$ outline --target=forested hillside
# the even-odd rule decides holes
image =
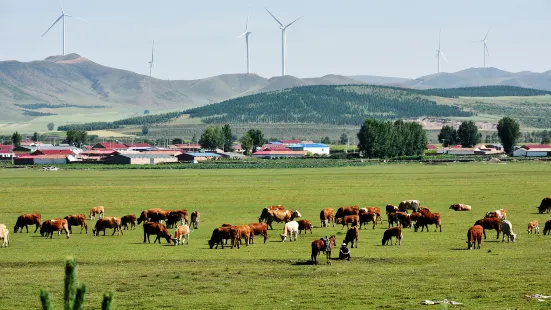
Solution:
[[[438,88],[415,91],[422,94],[433,96],[453,98],[462,97],[495,97],[518,96],[535,96],[550,95],[551,91],[542,90],[511,86],[481,86],[479,87],[444,88]]]
[[[458,116],[465,117],[472,116],[472,112],[464,111],[455,106],[439,105],[414,92],[395,88],[358,85],[359,86],[307,86],[267,93],[262,93],[238,98],[185,111],[191,117],[200,117],[204,123],[313,123],[346,125],[360,125],[367,117],[381,119],[412,118],[425,116],[440,117]]]

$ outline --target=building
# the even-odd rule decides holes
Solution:
[[[75,155],[75,153],[70,149],[38,149],[31,153],[31,155],[67,155],[65,156],[71,155]]]
[[[243,159],[247,157],[241,153],[235,152],[222,152],[218,153],[220,155],[224,158],[233,159]]]
[[[98,143],[93,146],[92,148],[93,150],[100,149],[112,149],[117,151],[126,150],[129,148],[125,145],[120,143],[112,142],[101,142],[103,143]]]
[[[190,162],[195,162],[209,160],[216,160],[222,157],[221,155],[215,153],[209,152],[187,152],[179,155],[177,157],[179,161]]]
[[[269,144],[265,144],[259,149],[264,150],[269,150],[267,149],[274,150],[288,150],[290,149],[286,146],[280,143],[267,143]]]
[[[542,144],[526,144],[519,147],[521,148],[516,148],[513,152],[513,156],[516,157],[544,157],[551,156],[551,147],[550,145]]]
[[[296,151],[288,149],[287,150],[277,149],[273,150],[269,149],[265,150],[258,151],[252,154],[251,157],[256,158],[272,159],[279,158],[284,158],[303,157],[306,155],[306,151]]]
[[[291,139],[293,140],[280,140],[280,143],[286,146],[289,145],[298,144],[302,142],[301,140]]]
[[[5,160],[10,160],[16,155],[10,149],[6,149],[2,148],[1,150],[0,148],[0,161]]]
[[[14,158],[14,164],[19,165],[46,165],[65,164],[69,163],[67,159],[68,155],[21,155],[23,156],[18,156]]]
[[[310,153],[313,155],[329,155],[330,153],[330,148],[328,145],[320,143],[299,143],[301,144],[297,144],[289,145],[288,148],[294,151],[305,151],[306,153]]]
[[[244,151],[241,144],[234,144],[236,145],[232,145],[232,151],[235,152],[239,153],[243,153]]]
[[[83,150],[75,146],[60,146],[44,145],[26,146],[20,145],[22,146],[16,147],[12,150],[16,153],[34,153],[39,150],[45,152],[55,154],[55,151],[61,151],[62,154],[68,151],[69,151],[73,154],[79,154]],[[46,155],[45,153],[42,155]],[[49,155],[51,154],[46,154]]]
[[[502,145],[490,145],[479,144],[472,148],[465,148],[460,145],[456,145],[438,149],[437,154],[457,155],[495,155],[504,153]]]
[[[436,145],[432,144],[427,144],[425,148],[426,150],[433,151],[437,151],[438,149],[438,147]]]
[[[170,163],[175,163],[179,160],[174,156],[162,154],[141,154],[120,154],[104,158],[103,162],[106,164],[123,164],[144,165],[148,165]]]
[[[121,154],[120,153],[114,150],[106,149],[99,149],[95,150],[88,150],[84,151],[79,154],[78,154],[77,158],[80,159],[84,161],[98,161],[102,160],[107,157],[117,155]]]
[[[152,147],[150,144],[146,143],[125,143],[127,144],[123,144],[128,148],[126,149],[133,151],[131,150],[139,151],[146,150]]]
[[[181,150],[185,152],[199,152],[201,148],[201,145],[199,144],[175,144],[170,146],[171,149],[176,149]]]

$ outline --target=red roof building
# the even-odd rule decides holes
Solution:
[[[522,145],[522,148],[527,150],[534,149],[551,149],[551,146],[546,144],[524,144],[526,145]]]
[[[112,142],[102,142],[104,143],[99,143],[95,144],[92,148],[93,150],[98,149],[107,149],[122,150],[126,150],[128,147],[126,145],[118,143]]]
[[[72,150],[66,149],[58,149],[60,150],[54,149],[40,149],[31,153],[31,155],[75,155],[75,154]]]
[[[263,146],[262,144],[261,150],[269,150],[267,149],[274,150],[289,150],[285,145],[281,144],[264,144]]]
[[[430,150],[436,150],[438,149],[435,145],[431,144],[427,144],[425,148],[425,149]]]
[[[153,147],[150,144],[146,143],[126,143],[125,145],[129,148],[146,148]]]
[[[173,144],[175,145],[171,145],[170,148],[175,149],[179,149],[185,151],[189,151],[193,152],[194,151],[198,151],[201,149],[201,145],[199,144]]]

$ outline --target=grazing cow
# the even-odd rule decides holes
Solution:
[[[330,222],[334,228],[335,224],[334,209],[332,208],[323,208],[325,209],[321,210],[320,215],[321,227],[328,227]]]
[[[401,226],[396,226],[396,227],[392,227],[386,230],[384,233],[382,240],[382,246],[384,246],[388,244],[389,241],[392,246],[392,237],[396,237],[396,241],[395,245],[401,245],[401,239],[403,238]]]
[[[41,227],[41,214],[24,214],[19,216],[14,227],[14,233],[18,233],[17,232],[20,227],[22,232],[24,226],[26,228],[27,234],[28,232],[28,226],[26,225],[36,225],[35,232]]]
[[[223,240],[226,240],[231,239],[230,231],[231,225],[227,226],[224,226],[214,229],[211,238],[208,242],[211,250],[216,243],[216,248],[217,250],[219,244],[223,245],[222,246],[222,250],[224,248],[224,244]]]
[[[191,214],[191,225],[194,229],[198,229],[198,227],[200,220],[200,215],[199,211],[193,211]]]
[[[346,243],[348,246],[348,243],[352,243],[351,244],[352,249],[354,246],[354,240],[356,243],[356,248],[358,247],[359,229],[356,227],[351,227],[347,232],[344,240],[343,243]]]
[[[102,218],[101,218],[97,221],[93,230],[93,235],[97,237],[102,230],[104,232],[103,236],[107,235],[106,234],[106,229],[113,229],[112,237],[117,231],[119,237],[122,233],[123,234],[121,226],[121,218],[119,217],[104,217]]]
[[[300,218],[302,216],[301,215],[298,210],[293,211],[291,210],[269,210],[268,212],[268,216],[266,222],[270,229],[273,229],[272,224],[274,221],[278,223],[282,222],[286,223],[290,221],[292,221],[296,218]]]
[[[500,220],[504,220],[506,219],[506,215],[507,213],[505,209],[499,209],[501,210],[496,210],[492,212],[487,212],[485,216],[485,218],[496,218],[496,217],[500,219]]]
[[[70,233],[72,234],[72,230],[71,227],[74,226],[80,226],[81,228],[80,234],[81,232],[82,234],[82,230],[85,229],[87,235],[88,226],[87,228],[86,218],[85,214],[77,214],[75,215],[70,215],[65,217],[64,219],[67,220]]]
[[[136,215],[134,214],[130,214],[122,217],[121,218],[121,226],[125,228],[124,229],[128,230],[128,224],[130,224],[130,229],[135,229],[136,227]]]
[[[407,214],[407,210],[412,210],[413,212],[417,212],[420,206],[420,201],[418,200],[407,200],[400,202],[400,203],[398,207],[400,212],[406,212]]]
[[[248,226],[231,226],[230,229],[230,235],[232,240],[232,244],[231,248],[233,249],[234,246],[238,246],[236,247],[240,249],[241,239],[245,239],[246,246],[250,245],[249,244],[251,233],[251,228]]]
[[[396,212],[388,213],[388,228],[393,227],[395,225],[399,225],[399,222],[397,216],[397,212],[400,212],[398,211]]]
[[[539,207],[538,208],[538,212],[541,214],[545,212],[548,213],[551,211],[551,197],[547,197],[543,199]]]
[[[363,224],[365,228],[369,222],[373,222],[372,230],[373,229],[375,229],[376,224],[378,216],[376,213],[373,213],[370,212],[366,213],[360,213],[359,220],[360,218],[360,230]]]
[[[290,242],[294,241],[293,240],[293,234],[294,236],[294,240],[297,241],[299,225],[298,222],[294,221],[290,221],[285,224],[284,229],[282,234],[280,234],[281,238],[282,238],[282,242],[286,241],[288,235],[290,235]]]
[[[259,217],[259,223],[266,222],[268,218],[268,211],[278,210],[279,211],[284,211],[286,210],[284,206],[279,205],[277,206],[270,206],[263,208],[263,209],[260,216]]]
[[[152,214],[158,212],[162,211],[162,209],[158,208],[150,208],[152,209],[148,209],[141,212],[140,216],[137,221],[137,223],[138,225],[142,223],[142,222],[146,222],[150,219]]]
[[[306,235],[307,230],[311,230],[310,231],[312,235],[312,229],[313,225],[307,220],[301,220],[297,221],[299,225],[298,231],[299,230],[300,235],[303,229],[305,233]]]
[[[67,220],[63,219],[55,218],[57,219],[51,219],[44,222],[41,227],[40,231],[42,236],[46,236],[46,238],[50,237],[51,240],[53,237],[53,232],[57,230],[59,236],[63,230],[66,234],[66,237],[69,238],[70,234]]]
[[[9,231],[6,226],[5,224],[0,224],[0,240],[2,240],[2,245],[1,243],[0,248],[4,247],[8,247],[9,243]]]
[[[173,228],[187,223],[187,210],[175,210],[167,212],[169,213],[166,216],[166,224],[167,228]],[[154,213],[157,214],[162,214],[162,212],[160,213]],[[159,218],[161,217],[163,216],[159,216]]]
[[[165,238],[168,244],[169,243],[170,245],[172,237],[169,233],[167,228],[162,224],[157,222],[148,222],[143,224],[144,235],[144,239],[143,243],[146,243],[146,239],[149,244],[150,242],[150,235],[156,235],[156,239],[154,241],[155,244],[158,240],[160,245],[161,243],[161,238]]]
[[[359,207],[357,206],[350,206],[346,207],[340,207],[337,211],[335,215],[335,218],[343,218],[348,215],[359,215]]]
[[[409,214],[405,212],[397,212],[396,215],[396,217],[400,225],[404,228],[411,228],[412,224],[411,214]]]
[[[249,226],[251,230],[251,234],[250,243],[253,244],[254,244],[254,236],[257,235],[263,235],[264,237],[264,242],[265,244],[268,237],[267,228],[267,227],[266,223],[250,223]]]
[[[96,215],[97,214],[98,214],[100,219],[104,217],[104,207],[102,206],[97,206],[99,207],[94,207],[90,209],[90,220],[93,219],[95,219]]]
[[[189,226],[184,224],[180,226],[176,229],[175,234],[173,239],[174,245],[179,245],[180,243],[184,246],[184,238],[186,241],[186,245],[190,244],[189,243],[189,238],[190,230]]]
[[[497,231],[497,235],[496,239],[500,238],[499,237],[500,231],[500,226],[501,222],[500,218],[494,217],[490,217],[492,218],[486,218],[476,221],[474,225],[479,225],[483,227],[484,228],[483,232],[484,238],[485,240],[486,238],[485,230],[490,229],[494,229]]]
[[[543,233],[544,235],[551,234],[551,220],[549,220],[545,223]]]
[[[342,218],[337,218],[337,223],[343,224],[341,230],[344,229],[345,224],[348,229],[349,226],[347,225],[352,224],[352,226],[354,226],[359,225],[360,221],[359,215],[347,215]]]
[[[500,229],[502,233],[502,242],[506,241],[505,240],[505,236],[507,236],[507,240],[508,242],[510,241],[515,242],[516,238],[516,234],[512,231],[512,223],[506,220],[502,220],[500,224]]]
[[[423,228],[422,229],[421,232],[423,231],[426,226],[427,231],[428,233],[428,225],[430,225],[434,224],[435,226],[435,233],[439,227],[440,231],[441,232],[442,232],[442,228],[440,218],[440,214],[438,213],[425,213],[418,217],[415,224],[414,225],[414,231],[417,232],[419,227]]]
[[[529,222],[528,227],[528,233],[530,234],[534,233],[538,233],[539,235],[539,224],[537,220],[536,220]]]
[[[456,211],[471,211],[471,207],[470,205],[460,204],[453,204],[451,205],[450,205],[449,209],[452,209]]]
[[[324,240],[322,237],[321,239],[315,240],[312,242],[311,247],[312,251],[311,255],[311,259],[313,264],[317,264],[317,257],[320,252],[324,252],[325,254],[325,247]],[[336,244],[336,237],[335,235],[331,235],[328,239],[329,239],[330,248],[333,249]]]
[[[475,225],[470,228],[469,229],[467,235],[468,241],[467,239],[468,246],[468,250],[475,249],[480,249],[480,246],[482,242],[482,237],[484,230],[484,228],[480,225]],[[474,243],[478,243],[477,247]]]

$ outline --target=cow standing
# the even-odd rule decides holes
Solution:
[[[190,221],[191,219],[191,225],[194,229],[198,229],[198,227],[200,220],[200,215],[199,211],[193,211],[191,214]]]
[[[62,231],[66,233],[66,237],[70,239],[70,234],[67,220],[63,219],[55,218],[57,219],[53,219],[45,221],[41,226],[40,232],[42,236],[46,236],[46,238],[50,237],[51,240],[53,237],[53,231],[57,231],[60,236]]]
[[[152,208],[142,211],[137,221],[137,223],[138,225],[142,223],[142,222],[146,222],[150,220],[152,214],[162,211],[162,209],[158,208]]]
[[[72,234],[72,226],[80,226],[81,228],[80,235],[82,232],[84,228],[86,232],[87,235],[88,227],[86,222],[86,218],[85,214],[77,214],[75,215],[70,215],[65,217],[64,219],[67,220],[70,233]]]
[[[134,214],[130,214],[121,217],[121,226],[124,227],[125,230],[129,230],[128,226],[130,223],[130,229],[136,229],[136,221],[137,223],[136,215]]]
[[[500,218],[495,217],[493,218],[486,218],[476,221],[474,225],[479,225],[483,227],[483,231],[484,239],[486,239],[486,237],[485,230],[490,229],[494,229],[497,231],[497,235],[496,239],[500,238],[499,237],[500,231],[500,226],[501,222]]]
[[[346,236],[343,242],[344,244],[348,245],[348,243],[351,243],[351,248],[355,247],[354,246],[354,240],[356,243],[356,248],[358,247],[359,229],[356,227],[352,227],[347,231]]]
[[[545,235],[550,234],[551,230],[551,220],[549,220],[545,223],[543,233]]]
[[[232,240],[232,244],[231,248],[233,249],[235,245],[239,250],[241,242],[241,239],[245,239],[246,246],[248,246],[250,241],[251,234],[251,230],[249,226],[231,226],[230,229],[230,235]]]
[[[403,237],[402,232],[402,228],[399,226],[395,226],[397,227],[392,227],[386,230],[384,233],[382,240],[382,246],[384,246],[388,244],[389,241],[392,246],[392,237],[396,237],[396,241],[395,245],[401,245],[401,241]]]
[[[259,223],[266,222],[267,222],[268,218],[268,215],[269,211],[273,211],[276,210],[280,211],[284,211],[286,210],[284,206],[278,205],[276,206],[270,206],[263,208],[263,209],[260,216],[259,217]]]
[[[400,203],[398,207],[398,208],[400,212],[406,212],[407,214],[407,210],[412,210],[413,212],[417,212],[419,207],[421,205],[419,200],[406,200],[401,202]]]
[[[147,242],[150,243],[150,235],[154,235],[157,237],[154,241],[155,244],[158,240],[160,245],[161,243],[161,238],[165,238],[167,242],[167,243],[171,244],[172,237],[169,233],[167,229],[163,224],[156,222],[149,222],[143,224],[144,238],[143,244]]]
[[[470,228],[469,229],[467,235],[468,241],[467,239],[468,246],[468,250],[475,249],[480,249],[480,246],[482,242],[482,237],[484,229],[481,225],[475,225]],[[475,243],[479,243],[477,247],[476,248]]]
[[[90,209],[90,220],[95,219],[96,215],[100,215],[99,216],[100,219],[104,217],[104,207],[102,206],[97,206],[99,207],[94,207]]]
[[[102,230],[104,232],[103,236],[107,235],[106,234],[106,229],[113,229],[113,232],[111,236],[112,236],[117,232],[119,237],[122,233],[123,235],[121,224],[121,218],[119,217],[104,217],[99,219],[98,219],[93,230],[93,236],[99,236],[99,234]]]
[[[330,222],[333,228],[335,226],[335,222],[334,209],[332,208],[324,208],[320,213],[320,217],[321,227],[328,227],[329,225]]]
[[[36,213],[38,214],[24,214],[19,216],[14,227],[14,233],[18,233],[17,232],[20,227],[22,233],[23,227],[27,228],[26,229],[27,234],[28,232],[28,225],[36,225],[36,227],[34,233],[41,227],[41,214]]]
[[[375,229],[377,218],[378,217],[376,213],[366,212],[360,212],[359,218],[360,220],[360,230],[362,226],[363,225],[365,229],[367,225],[369,222],[373,222],[372,229]]]
[[[312,235],[312,229],[313,225],[307,220],[299,220],[301,221],[297,221],[299,225],[299,233],[300,235],[303,229],[305,233],[306,235],[307,230],[311,230],[310,231]]]
[[[530,234],[534,233],[538,233],[539,235],[539,224],[537,220],[536,220],[529,222],[528,227],[528,233]]]
[[[184,239],[187,246],[189,244],[189,240],[190,230],[189,226],[184,224],[180,226],[176,229],[175,234],[173,239],[174,243],[174,245],[180,245],[178,244],[184,245]]]
[[[0,224],[0,240],[2,240],[2,244],[0,244],[0,248],[4,247],[8,247],[9,243],[9,231],[6,226],[5,224]]]
[[[312,252],[311,253],[311,260],[313,264],[317,264],[317,257],[321,251],[325,253],[325,245],[324,240],[322,237],[321,239],[315,240],[312,242],[311,247]],[[331,235],[328,239],[330,248],[331,250],[336,244],[336,237],[335,235]]]
[[[274,221],[278,223],[282,222],[286,223],[290,221],[292,221],[296,218],[298,218],[302,217],[298,210],[293,211],[291,210],[269,210],[268,213],[266,223],[270,229],[273,229],[272,224]]]
[[[438,213],[433,213],[427,212],[429,213],[421,213],[421,216],[418,217],[415,224],[414,225],[414,231],[417,232],[419,227],[423,228],[422,229],[421,232],[426,228],[428,233],[428,225],[434,224],[435,226],[435,233],[439,227],[441,233],[442,231],[442,227],[440,219],[440,214]]]
[[[337,223],[343,224],[341,230],[344,229],[345,224],[348,229],[349,226],[347,225],[352,224],[350,225],[355,226],[359,225],[360,221],[360,219],[359,215],[347,215],[342,218],[337,218]]]
[[[264,242],[265,244],[268,237],[267,228],[267,227],[266,223],[250,223],[249,226],[251,230],[251,234],[250,241],[251,244],[254,244],[254,236],[256,235],[260,235],[264,236]]]
[[[211,250],[216,244],[216,248],[217,250],[219,244],[223,245],[222,246],[222,250],[224,247],[224,241],[222,240],[226,240],[231,239],[230,231],[231,225],[227,226],[224,226],[214,229],[211,238],[208,242]]]

